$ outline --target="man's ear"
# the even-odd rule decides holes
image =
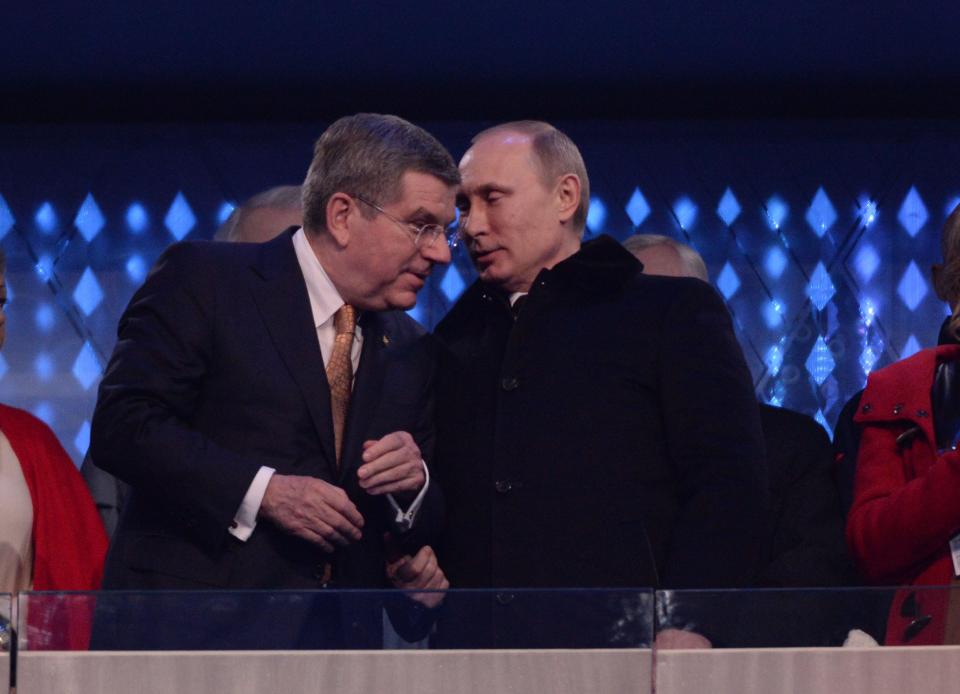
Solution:
[[[560,223],[565,223],[573,217],[577,210],[580,203],[581,185],[578,175],[571,173],[562,175],[557,185],[556,199],[558,204],[558,214]]]
[[[339,247],[344,248],[348,245],[350,238],[350,225],[353,216],[359,214],[356,204],[350,196],[341,192],[336,192],[329,198],[326,208],[326,228],[330,236]]]

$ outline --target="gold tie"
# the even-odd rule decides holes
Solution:
[[[356,313],[353,307],[345,304],[334,314],[335,337],[333,349],[326,368],[326,374],[330,389],[332,418],[334,427],[336,459],[338,470],[340,465],[343,432],[351,394],[353,373],[351,353],[356,320]]]

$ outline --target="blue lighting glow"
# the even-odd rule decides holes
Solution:
[[[858,251],[854,259],[854,266],[860,279],[865,283],[869,282],[880,265],[880,259],[878,254],[871,244],[865,243]]]
[[[218,226],[223,224],[234,210],[236,206],[234,204],[224,201],[218,211],[216,217],[216,222]]]
[[[606,220],[607,214],[606,206],[600,198],[596,197],[591,197],[586,220],[587,227],[594,233],[599,233],[603,228]]]
[[[48,254],[44,254],[39,258],[37,263],[34,268],[38,275],[45,281],[51,277],[53,273],[54,261],[52,257]]]
[[[675,215],[681,228],[685,230],[690,230],[695,222],[698,210],[697,206],[689,197],[683,196],[674,202],[673,209]]]
[[[775,299],[765,303],[763,310],[763,314],[765,322],[768,328],[773,329],[784,323],[784,316],[786,312],[786,308],[781,301]]]
[[[48,381],[53,375],[55,368],[54,362],[51,356],[45,352],[40,352],[35,358],[33,364],[34,372],[39,380],[44,381]]]
[[[0,352],[0,381],[5,376],[8,371],[8,365],[5,358],[3,356]]]
[[[31,413],[52,428],[55,426],[56,417],[55,416],[55,411],[50,402],[46,401],[40,401],[34,408]]]
[[[143,282],[146,276],[148,268],[142,256],[138,254],[133,254],[127,261],[125,267],[127,275],[133,283],[138,285]]]
[[[957,196],[950,199],[947,203],[945,210],[945,216],[949,216],[960,204],[960,196]],[[2,219],[2,206],[0,206],[0,219]],[[0,197],[0,205],[2,205],[2,197]],[[2,229],[2,223],[0,223],[0,229]],[[2,231],[0,231],[0,237],[2,237]]]
[[[55,313],[52,307],[49,303],[42,303],[37,308],[34,315],[34,320],[37,330],[43,333],[49,333],[53,328],[55,321]]]
[[[182,192],[178,192],[167,213],[164,220],[165,225],[173,237],[178,241],[182,240],[194,227],[196,223],[196,218],[194,214]]]
[[[925,205],[916,188],[911,186],[901,205],[898,215],[899,222],[911,237],[915,237],[927,221],[929,215]]]
[[[807,295],[816,307],[818,311],[822,311],[824,307],[832,298],[835,294],[836,290],[834,285],[822,262],[818,262],[809,282],[806,291]]]
[[[764,260],[764,267],[767,273],[772,279],[776,280],[780,278],[786,268],[788,260],[786,256],[779,246],[774,245],[770,248],[767,253]]]
[[[859,213],[862,220],[865,226],[870,226],[875,222],[878,215],[878,208],[876,202],[867,198],[863,198],[860,202],[861,207]]]
[[[422,307],[418,304],[412,308],[406,311],[406,314],[416,321],[422,325],[426,325],[425,313]]]
[[[52,233],[55,229],[57,225],[57,216],[52,206],[49,202],[44,202],[37,211],[34,218],[37,228],[46,234]]]
[[[772,376],[777,376],[782,366],[784,357],[783,351],[779,345],[775,343],[767,352],[764,361],[769,371]]]
[[[149,222],[149,218],[145,209],[139,202],[134,202],[128,208],[125,217],[126,223],[130,231],[134,234],[141,234],[147,227]]]
[[[92,241],[99,233],[105,224],[105,220],[101,211],[91,193],[88,194],[78,211],[74,220],[74,224],[88,243]]]
[[[78,453],[81,457],[86,455],[90,442],[90,435],[91,429],[89,421],[85,420],[73,440],[73,444]]]
[[[865,375],[869,375],[870,374],[878,359],[878,355],[874,351],[871,346],[867,345],[861,353],[859,359],[859,363]]]
[[[89,390],[93,383],[99,379],[102,374],[102,368],[94,350],[89,342],[85,342],[78,354],[72,367],[72,374],[85,390]]]
[[[10,209],[2,195],[0,195],[0,239],[2,239],[14,225],[15,221],[14,217]]]
[[[837,218],[836,211],[824,189],[821,186],[816,192],[806,213],[805,218],[808,224],[815,234],[820,238],[832,227]]]
[[[105,296],[95,275],[89,266],[84,271],[73,293],[73,299],[86,316],[89,316],[100,304]]]
[[[827,434],[828,438],[833,439],[833,432],[831,428],[827,422],[823,413],[822,409],[818,409],[814,417],[815,421],[822,426],[825,430]]]
[[[897,287],[897,292],[904,304],[912,311],[916,309],[928,292],[928,287],[927,283],[915,262],[911,261],[904,273]]]
[[[741,212],[741,207],[732,190],[728,187],[725,191],[719,202],[716,212],[727,226],[731,226]]]
[[[819,336],[816,342],[811,350],[805,363],[805,367],[817,385],[820,386],[830,376],[836,365],[834,358],[823,337]]]
[[[741,285],[738,275],[728,261],[723,267],[716,283],[718,288],[726,299],[730,300],[732,296],[736,293]]]
[[[860,313],[862,321],[866,327],[870,327],[873,323],[877,314],[877,309],[875,303],[869,298],[865,298],[860,306]]]
[[[644,196],[638,187],[636,187],[627,204],[625,210],[634,227],[639,227],[649,215],[651,210]]]
[[[766,202],[766,215],[770,228],[775,231],[780,229],[788,214],[789,208],[786,202],[778,196],[774,195]]]
[[[454,264],[450,264],[444,277],[440,285],[441,290],[450,302],[455,301],[463,291],[466,285],[460,273]]]
[[[767,403],[775,407],[782,407],[786,394],[786,386],[779,380],[774,383],[771,394],[767,399]]]
[[[921,350],[921,346],[914,334],[910,334],[901,351],[900,358],[902,359],[911,356]]]

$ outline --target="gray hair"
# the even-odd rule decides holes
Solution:
[[[531,120],[521,120],[501,124],[478,133],[470,142],[474,143],[488,135],[504,132],[514,132],[530,137],[542,181],[548,189],[554,185],[558,178],[571,172],[579,178],[581,187],[579,205],[572,218],[574,231],[582,235],[585,225],[590,203],[590,186],[585,164],[581,154],[575,143],[566,134],[547,122]]]
[[[295,211],[302,210],[302,188],[298,185],[286,185],[274,187],[256,194],[234,209],[215,233],[213,239],[219,241],[241,241],[239,234],[240,220],[244,214],[256,209],[267,208]]]
[[[413,171],[433,176],[452,187],[460,183],[460,174],[449,152],[431,135],[421,128],[393,115],[369,114],[362,113],[338,119],[320,136],[315,145],[313,158],[303,186],[304,229],[314,233],[326,230],[326,206],[332,195],[339,192],[361,197],[376,204],[389,205],[401,196],[401,179],[404,173]],[[362,214],[372,217],[375,211],[362,209]]]
[[[671,247],[678,253],[685,267],[686,274],[709,283],[709,275],[705,264],[699,253],[690,246],[667,236],[655,234],[635,234],[624,241],[623,246],[632,253],[641,249],[664,245]]]

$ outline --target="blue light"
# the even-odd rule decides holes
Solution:
[[[923,201],[915,187],[911,186],[901,205],[898,215],[899,222],[911,237],[915,237],[926,222],[929,216],[927,209]]]
[[[771,375],[775,377],[779,372],[782,366],[784,357],[783,352],[780,346],[775,343],[767,352],[764,361]]]
[[[42,303],[36,310],[34,316],[34,320],[37,330],[43,333],[48,333],[53,328],[55,321],[55,312],[49,303]]]
[[[85,456],[89,448],[91,431],[90,422],[85,420],[73,440],[74,447],[80,456]]]
[[[589,205],[586,223],[587,227],[593,232],[598,233],[603,229],[606,220],[607,214],[606,206],[600,198],[596,197],[591,197]]]
[[[102,374],[102,368],[94,350],[89,342],[85,342],[78,354],[72,367],[72,374],[85,390],[89,390],[95,381],[99,379]]]
[[[2,239],[14,225],[15,221],[14,217],[5,200],[1,194],[0,196],[0,239]]]
[[[764,267],[769,276],[775,280],[779,279],[786,268],[788,260],[786,256],[780,248],[781,247],[775,245],[770,248],[767,253],[764,260]]]
[[[818,262],[813,274],[808,284],[806,291],[807,295],[816,307],[818,311],[822,311],[824,307],[836,293],[835,287],[822,262]]]
[[[869,282],[880,265],[880,258],[873,246],[867,243],[862,246],[858,251],[854,259],[854,266],[863,283]]]
[[[818,386],[822,385],[825,380],[830,376],[836,365],[832,354],[823,337],[819,336],[805,363],[806,368]]]
[[[860,202],[861,206],[860,213],[859,213],[864,225],[868,227],[875,222],[878,214],[878,208],[876,202],[871,200],[868,198],[863,198]]]
[[[223,224],[232,213],[236,207],[233,203],[227,202],[225,201],[220,207],[216,216],[216,222],[218,226]]]
[[[865,298],[861,304],[860,311],[861,319],[866,327],[870,327],[873,323],[877,314],[876,304],[869,298]]]
[[[915,335],[911,334],[908,338],[901,352],[900,358],[903,359],[913,355],[920,351],[921,347]]]
[[[946,206],[945,211],[945,216],[949,216],[960,204],[960,195],[949,200]],[[2,206],[0,206],[0,219],[2,219]],[[2,198],[0,198],[0,204],[2,204]],[[2,229],[2,224],[0,224],[0,229]],[[2,237],[2,233],[0,233],[0,237]]]
[[[57,225],[57,216],[52,206],[49,202],[44,202],[37,211],[34,218],[37,226],[42,232],[48,234],[53,232]]]
[[[682,230],[690,230],[694,223],[697,215],[698,209],[697,205],[688,197],[684,196],[675,201],[673,208],[674,213]]]
[[[138,254],[133,254],[128,260],[125,266],[126,271],[128,276],[133,283],[138,285],[144,281],[147,273],[147,266],[142,256]]]
[[[73,299],[87,317],[100,305],[105,295],[95,275],[89,266],[84,271],[73,293]]]
[[[718,205],[716,212],[727,226],[731,226],[741,212],[741,207],[729,186],[725,191]]]
[[[126,223],[130,231],[134,234],[140,234],[146,229],[149,222],[149,218],[145,209],[139,202],[134,202],[128,207],[125,217]]]
[[[52,428],[55,424],[55,411],[51,404],[47,401],[42,401],[36,405],[32,412],[36,417]]]
[[[836,210],[823,188],[819,187],[813,198],[805,216],[806,221],[815,234],[820,238],[830,229],[837,219]]]
[[[177,241],[181,240],[192,230],[196,223],[196,218],[182,192],[178,192],[168,211],[164,221],[165,225],[169,231]]]
[[[441,290],[450,302],[455,301],[463,291],[466,285],[455,265],[450,264],[444,277],[440,285]]]
[[[8,365],[5,359],[0,352],[0,380],[4,377],[8,371]]]
[[[49,380],[53,375],[55,367],[52,357],[47,352],[41,352],[35,357],[33,365],[35,373],[38,379],[45,382]]]
[[[102,213],[93,197],[89,192],[78,211],[74,220],[74,224],[88,243],[92,241],[99,233],[105,224],[105,220]]]
[[[867,345],[861,353],[859,360],[859,363],[865,375],[869,375],[871,372],[878,359],[878,355],[874,351],[871,346]]]
[[[650,208],[640,189],[636,187],[627,204],[625,209],[634,227],[639,227],[651,212]]]
[[[765,322],[768,328],[773,329],[779,326],[784,320],[784,316],[786,312],[786,308],[781,301],[775,299],[765,303],[763,310],[763,314]]]
[[[51,277],[53,273],[54,261],[50,255],[45,254],[39,257],[37,264],[33,267],[44,282]]]
[[[833,432],[831,428],[827,422],[821,408],[817,412],[814,417],[814,418],[825,430],[827,434],[828,438],[833,439]]]
[[[421,306],[418,304],[412,308],[406,311],[406,314],[416,321],[422,325],[426,324],[424,312]]]
[[[741,284],[738,275],[728,261],[723,267],[717,281],[717,286],[725,298],[728,300],[737,292]]]
[[[766,202],[766,214],[769,226],[773,230],[779,230],[788,215],[789,208],[786,202],[778,196],[774,195]]]
[[[908,267],[904,273],[898,285],[897,290],[898,294],[905,305],[913,312],[926,295],[928,291],[928,287],[927,283],[915,262],[911,261]]]

